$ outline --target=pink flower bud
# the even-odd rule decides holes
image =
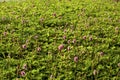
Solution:
[[[26,72],[25,74],[25,71],[21,71],[20,74],[21,76],[25,76]]]
[[[70,40],[68,40],[67,43],[70,44]]]
[[[38,38],[37,34],[35,37],[34,35],[34,39],[37,39]]]
[[[92,41],[93,40],[92,36],[88,38],[90,39],[88,40]]]
[[[50,79],[54,78],[53,77],[53,75],[50,75]]]
[[[40,22],[43,22],[44,20],[44,18],[40,18]]]
[[[64,41],[66,38],[66,36],[63,36]]]
[[[6,36],[7,34],[7,32],[4,32],[3,35]]]
[[[22,47],[24,49],[28,48],[27,47],[26,44],[23,44]]]
[[[76,55],[74,58],[74,62],[78,62],[78,57]]]
[[[69,47],[68,45],[67,50],[70,51],[70,46]]]
[[[55,17],[56,17],[56,13],[51,14]]]
[[[27,70],[27,64],[24,64],[23,67],[23,69]]]
[[[99,55],[102,56],[105,54],[102,52],[100,52]]]
[[[120,67],[120,63],[118,63],[118,67]]]
[[[42,50],[41,49],[39,46],[37,49],[38,52]]]
[[[115,29],[115,33],[118,34],[119,32],[119,27],[116,27]]]
[[[30,42],[28,41],[30,40],[26,40],[26,43]]]
[[[83,36],[83,39],[86,40],[86,36]]]
[[[66,28],[65,30],[64,28],[64,32],[67,32]]]
[[[98,71],[97,73],[97,70],[94,70],[93,73],[93,75],[97,75]]]
[[[115,27],[115,30],[119,30],[119,27]]]
[[[74,40],[71,42],[76,43],[76,39],[72,39]]]
[[[64,45],[62,44],[58,46],[58,50],[61,51],[64,47]]]

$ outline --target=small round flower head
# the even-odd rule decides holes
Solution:
[[[28,41],[30,40],[26,40],[26,43],[30,42]]]
[[[118,63],[118,67],[120,67],[120,63]]]
[[[43,22],[44,20],[44,18],[40,18],[40,22]]]
[[[52,16],[55,17],[58,15],[55,13],[53,13]]]
[[[53,77],[53,75],[50,75],[50,79],[54,78]]]
[[[67,50],[70,51],[70,46],[69,47],[68,45]]]
[[[7,32],[4,32],[3,35],[6,36],[7,34]]]
[[[98,71],[97,73],[97,70],[94,70],[93,73],[93,75],[97,75]]]
[[[63,36],[64,41],[66,38],[66,36]]]
[[[23,69],[27,70],[27,64],[24,64],[23,67]]]
[[[76,39],[72,39],[74,40],[71,42],[76,43]]]
[[[86,40],[86,36],[83,36],[83,39]]]
[[[61,51],[64,47],[63,43],[62,45],[61,43],[58,47],[58,50]]]
[[[42,50],[41,49],[39,46],[37,49],[38,52]]]
[[[115,30],[119,30],[119,27],[115,27]]]
[[[89,39],[91,42],[93,40],[92,36],[90,36]]]
[[[26,72],[25,74],[25,71],[21,71],[20,74],[21,76],[25,76]]]
[[[24,49],[28,48],[27,47],[26,44],[23,44],[22,47]]]
[[[67,43],[70,44],[70,40],[68,40]]]
[[[102,56],[104,55],[104,52],[100,52],[99,55]]]
[[[56,17],[56,13],[51,14],[55,17]]]
[[[116,27],[115,29],[115,33],[118,34],[119,32],[119,27]]]
[[[34,39],[37,39],[38,38],[37,34],[35,37],[34,35]]]
[[[67,32],[66,28],[65,30],[64,28],[64,32]]]
[[[74,58],[74,62],[78,62],[78,57],[76,55]]]

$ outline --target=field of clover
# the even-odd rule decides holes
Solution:
[[[120,2],[116,2],[113,0],[26,0],[20,1],[0,2],[0,80],[119,80],[120,78]]]

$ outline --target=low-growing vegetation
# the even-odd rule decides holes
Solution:
[[[0,80],[119,80],[120,78],[120,29],[119,31],[120,25],[120,1],[116,2],[112,0],[28,0],[24,1],[12,2],[13,1],[7,2],[0,2],[0,35],[1,33],[0,40]]]

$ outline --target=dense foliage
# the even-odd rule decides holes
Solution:
[[[0,2],[0,35],[1,33],[0,40],[0,80],[46,80],[95,80],[93,79],[100,80],[120,80],[120,29],[119,31],[120,25],[120,2],[116,2],[108,0],[27,0],[29,1],[7,2]]]

